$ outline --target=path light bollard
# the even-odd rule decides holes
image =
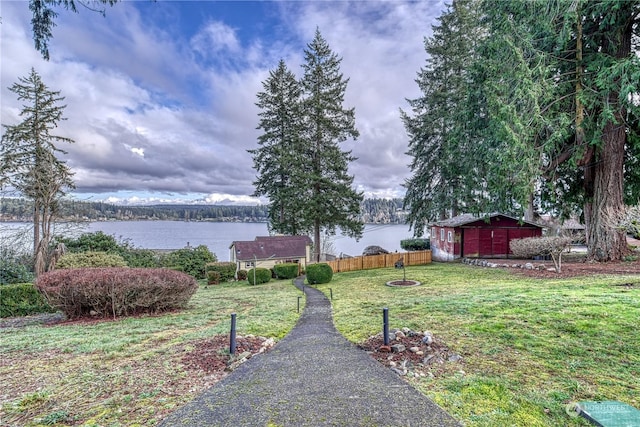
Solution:
[[[300,310],[300,304],[301,296],[298,296],[297,299],[297,311],[299,314]]]
[[[329,288],[330,292],[330,299],[333,300],[333,297],[332,288]]]
[[[229,350],[231,355],[235,355],[236,345],[236,313],[231,313],[231,320],[230,341],[230,346]]]
[[[385,346],[389,346],[389,329],[388,312],[388,308],[384,307],[386,308],[383,308],[383,342]]]

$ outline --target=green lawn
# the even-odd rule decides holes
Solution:
[[[529,279],[507,271],[454,264],[436,264],[407,268],[407,279],[420,280],[424,285],[411,288],[385,287],[387,281],[402,278],[402,271],[387,269],[337,274],[331,283],[318,287],[328,295],[331,287],[333,294],[334,317],[337,328],[350,340],[357,343],[382,330],[382,307],[389,307],[390,327],[432,331],[434,335],[464,357],[463,363],[450,363],[434,372],[435,378],[410,379],[411,383],[469,426],[565,426],[590,425],[581,419],[571,418],[565,412],[567,403],[582,400],[619,400],[640,408],[640,337],[637,326],[640,315],[640,276],[595,276],[567,279]],[[618,285],[631,282],[636,285],[631,288]]]
[[[410,382],[468,426],[588,426],[586,422],[565,414],[567,403],[583,400],[619,400],[640,408],[640,339],[636,325],[640,316],[640,276],[610,276],[544,280],[530,279],[502,270],[436,263],[427,266],[407,268],[407,278],[424,282],[416,288],[394,288],[385,286],[386,281],[402,278],[402,271],[387,269],[337,274],[330,284],[318,286],[328,295],[332,289],[335,322],[339,330],[352,342],[360,342],[382,330],[382,307],[389,307],[391,327],[432,331],[437,339],[464,357],[461,363],[448,363],[433,369],[434,378],[410,378]],[[43,425],[124,426],[151,426],[218,380],[213,376],[194,375],[180,363],[183,355],[194,350],[199,342],[217,334],[228,334],[230,312],[238,313],[238,333],[282,338],[297,321],[296,304],[300,293],[288,280],[256,286],[229,284],[199,289],[187,310],[175,313],[82,325],[31,326],[19,329],[0,329],[0,425],[30,426]],[[625,283],[634,283],[633,287],[616,286]]]
[[[293,327],[298,317],[296,309],[299,292],[288,279],[251,287],[246,284],[228,284],[199,289],[190,302],[188,309],[170,314],[106,321],[89,325],[77,324],[0,329],[0,426],[74,425],[93,426],[139,426],[154,425],[168,413],[183,405],[217,380],[214,376],[195,375],[185,370],[181,360],[185,353],[193,351],[197,343],[216,334],[229,334],[231,312],[237,312],[237,328],[239,336],[249,334],[281,338]]]

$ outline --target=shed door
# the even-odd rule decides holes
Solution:
[[[480,257],[487,256],[491,256],[493,253],[493,244],[492,242],[493,238],[491,229],[481,228],[483,229],[479,229],[479,247],[478,256]]]
[[[492,256],[506,257],[509,252],[508,229],[493,229],[492,250]]]

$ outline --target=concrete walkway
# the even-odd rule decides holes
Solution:
[[[402,427],[461,426],[451,416],[388,369],[346,340],[333,326],[330,301],[319,291],[305,286],[306,306],[295,328],[268,353],[253,357],[211,388],[164,420],[160,426],[248,426],[255,427],[296,426],[385,426]],[[302,287],[303,279],[296,279],[296,286]]]

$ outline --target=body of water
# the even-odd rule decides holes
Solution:
[[[74,233],[102,231],[119,239],[128,239],[134,247],[150,249],[179,249],[188,245],[192,246],[205,245],[214,253],[220,261],[226,261],[230,259],[229,247],[233,241],[242,241],[253,240],[257,236],[264,236],[268,235],[267,223],[188,222],[182,221],[108,221],[87,223],[81,230],[74,229]],[[401,251],[400,240],[413,237],[407,225],[383,225],[371,224],[365,226],[363,236],[359,241],[345,236],[339,235],[329,237],[334,255],[346,254],[354,256],[361,254],[364,248],[370,245],[378,245],[391,252]],[[28,227],[30,224],[12,223],[1,223],[0,228],[0,237],[11,229]]]

